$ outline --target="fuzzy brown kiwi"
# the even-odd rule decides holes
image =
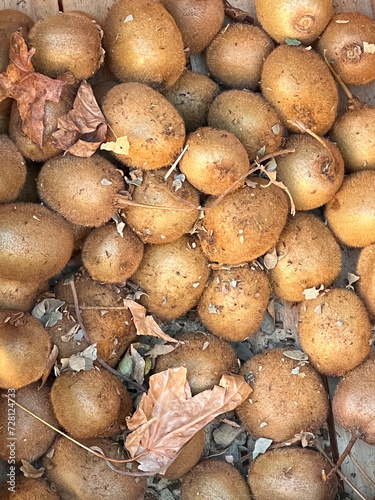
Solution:
[[[302,47],[284,45],[278,47],[269,55],[264,64],[262,73],[261,84],[263,96],[276,108],[284,123],[289,129],[295,132],[300,132],[299,127],[294,123],[298,120],[318,135],[324,135],[332,126],[336,117],[338,102],[338,91],[333,76],[321,57],[313,50],[307,50]]]
[[[127,165],[135,168],[150,169],[155,169],[172,164],[179,154],[184,144],[185,138],[185,127],[182,119],[175,108],[159,93],[145,85],[138,83],[127,83],[116,86],[108,92],[104,99],[102,106],[103,112],[110,126],[112,133],[119,137],[126,136],[129,142],[129,150],[127,154],[115,154],[116,158]]]
[[[301,306],[299,325],[299,339],[303,350],[309,357],[310,363],[321,373],[331,376],[342,376],[360,364],[370,355],[371,347],[371,326],[366,309],[362,301],[355,293],[345,289],[334,289],[312,300],[304,301]]]
[[[179,168],[193,186],[207,194],[218,196],[224,193],[228,189],[250,169],[249,160],[245,148],[235,135],[229,132],[208,127],[202,127],[188,135],[187,140],[189,147],[180,161]]]
[[[26,179],[24,184],[16,200],[17,202],[32,203],[37,203],[39,200],[37,189],[37,178],[41,168],[40,164],[32,162],[26,162]]]
[[[208,117],[208,125],[213,128],[223,129],[234,134],[243,144],[251,161],[257,156],[258,151],[265,147],[265,155],[277,151],[280,147],[283,139],[284,129],[276,112],[259,94],[241,90],[230,90],[220,94],[214,101],[210,107]]]
[[[357,273],[360,278],[356,283],[356,287],[358,292],[365,304],[370,315],[375,318],[375,244],[363,248],[359,256],[357,267]]]
[[[34,21],[26,14],[17,10],[9,9],[0,10],[0,73],[4,72],[9,62],[9,57],[10,39],[13,33],[19,30],[21,30],[22,37],[27,38],[30,28],[34,25]]]
[[[10,43],[9,39],[5,33],[0,32],[0,71],[1,73],[5,71],[9,63],[9,51]]]
[[[197,498],[221,500],[251,500],[251,494],[245,480],[235,467],[223,461],[210,459],[204,461],[197,465],[182,479],[181,490],[181,500],[194,500]]]
[[[288,203],[285,195],[279,187],[272,185],[265,187],[268,183],[265,179],[257,178],[250,178],[253,187],[245,186],[228,194],[215,207],[209,208],[215,202],[215,198],[210,198],[206,204],[205,214],[198,229],[198,235],[201,241],[203,250],[211,261],[229,264],[238,264],[253,260],[267,252],[277,241],[286,223],[288,214]]]
[[[230,342],[242,341],[253,334],[259,329],[268,304],[270,293],[270,286],[266,275],[258,269],[251,267],[241,267],[243,268],[222,269],[213,272],[204,290],[198,305],[198,313],[202,322],[210,332]]]
[[[52,348],[51,342],[47,333],[40,323],[30,314],[8,309],[4,309],[0,311],[0,350],[2,354],[0,361],[0,388],[10,388],[19,389],[38,380],[42,375],[46,367],[49,354]]]
[[[1,180],[0,189],[0,203],[7,203],[16,199],[22,188],[26,180],[26,163],[22,155],[11,139],[6,135],[0,135],[0,155],[1,159],[0,170],[0,176]]]
[[[139,206],[127,206],[122,211],[128,224],[144,243],[163,244],[175,241],[191,230],[198,217],[198,211],[193,207],[198,207],[200,203],[199,193],[190,183],[185,180],[176,192],[174,174],[165,179],[166,169],[159,169],[155,171],[147,171],[143,173],[143,178],[141,186],[135,186],[132,196],[133,202],[146,205],[170,207],[172,210],[146,208]]]
[[[206,63],[212,78],[224,85],[231,88],[248,89],[255,89],[258,85],[261,75],[263,64],[267,56],[271,53],[274,48],[274,44],[270,37],[260,28],[252,25],[236,23],[226,27],[222,32],[217,35],[208,47],[206,51]]]
[[[363,247],[371,244],[375,242],[375,171],[371,170],[366,170],[351,174],[346,177],[340,189],[326,206],[325,215],[329,226],[337,238],[343,243],[349,246],[356,247]]]
[[[160,318],[169,321],[178,318],[196,306],[209,276],[208,260],[203,253],[200,245],[196,238],[188,236],[184,236],[173,242],[162,245],[146,245],[145,254],[140,266],[132,277],[132,281],[139,285],[147,294],[141,296],[140,301],[149,311],[155,314]]]
[[[5,483],[2,489],[0,489],[0,497],[4,500],[36,500],[34,499],[43,500],[60,500],[60,496],[56,493],[46,481],[42,479],[32,479],[22,476],[24,477],[17,477],[16,482],[17,485],[14,491],[8,490],[9,484]]]
[[[339,75],[345,84],[363,85],[368,83],[375,79],[375,55],[370,51],[366,51],[365,43],[371,44],[375,44],[375,20],[359,12],[344,12],[334,16],[322,35],[318,43],[317,50],[323,55],[326,51],[326,55],[333,68]]]
[[[142,261],[144,250],[144,245],[132,230],[128,227],[123,228],[122,234],[119,233],[115,224],[108,224],[92,230],[82,246],[82,262],[92,278],[101,282],[110,283],[125,283],[128,278],[134,273]]]
[[[114,200],[116,193],[124,187],[124,181],[118,170],[108,161],[96,153],[89,158],[82,158],[68,154],[50,160],[43,165],[38,177],[38,189],[39,195],[43,202],[72,223],[85,226],[99,226],[108,221],[116,211]]]
[[[14,460],[21,463],[21,459],[33,462],[43,455],[48,449],[56,437],[57,433],[18,407],[14,405],[17,433],[17,445],[15,448]],[[34,383],[16,391],[14,400],[41,418],[55,427],[59,427],[50,399],[50,387],[46,385],[41,388],[39,383]],[[9,450],[7,437],[9,437],[8,430],[6,423],[8,400],[1,396],[0,401],[0,456],[6,460],[9,456]],[[12,395],[9,391],[7,395]]]
[[[275,268],[269,271],[270,282],[274,292],[281,298],[285,300],[298,302],[305,299],[304,290],[312,287],[329,286],[338,276],[341,269],[341,253],[340,248],[333,235],[323,222],[311,214],[299,212],[294,218],[290,219],[280,237],[276,247],[277,253],[286,256],[279,260]]]
[[[8,98],[1,101],[0,102],[0,134],[8,134],[9,128],[10,117],[12,106],[13,100],[9,98]],[[0,45],[1,43],[1,33],[0,35]]]
[[[88,345],[80,329],[79,325],[70,313],[68,309],[67,309],[62,312],[62,318],[54,325],[50,327],[46,327],[46,330],[50,337],[53,344],[57,346],[58,350],[58,356],[57,360],[59,361],[63,358],[68,358],[74,354],[81,352],[88,347]]]
[[[187,371],[187,379],[191,389],[192,394],[195,395],[207,389],[213,389],[214,385],[218,385],[222,376],[225,372],[238,373],[238,362],[236,353],[230,345],[225,341],[209,333],[193,332],[186,332],[175,337],[182,343],[175,350],[167,354],[158,357],[156,363],[155,371],[158,373],[168,369],[180,366],[185,366]]]
[[[328,398],[319,374],[308,364],[304,364],[284,354],[285,349],[279,348],[268,350],[256,355],[242,366],[241,373],[246,379],[253,390],[249,399],[237,407],[236,411],[247,431],[256,439],[263,437],[279,442],[292,438],[296,433],[307,432],[316,432],[325,421],[328,413]]]
[[[119,474],[109,468],[104,460],[90,453],[64,438],[58,438],[53,445],[54,453],[52,458],[45,457],[43,464],[46,470],[45,475],[54,485],[62,500],[112,500],[116,498],[123,500],[143,500],[146,487],[146,477],[135,477]],[[97,446],[102,450],[106,456],[117,459],[123,459],[127,458],[122,447],[109,439],[97,438],[83,441],[86,447]],[[116,463],[115,468],[129,472],[125,464]]]
[[[251,464],[248,475],[248,482],[254,500],[301,500],[335,500],[338,487],[336,475],[332,475],[328,481],[323,478],[323,470],[326,476],[332,468],[320,453],[306,448],[284,448],[275,449],[257,457]]]
[[[174,84],[182,73],[185,65],[185,54],[181,34],[173,18],[160,3],[147,0],[120,0],[110,8],[105,22],[104,33],[104,46],[107,52],[110,68],[116,79],[122,82],[139,82],[150,86],[155,89],[160,90]]]
[[[38,295],[43,290],[48,290],[48,282],[29,282],[9,280],[0,278],[0,309],[10,309],[27,312],[31,310],[34,306]]]
[[[277,180],[283,182],[290,192],[297,210],[310,210],[321,206],[328,202],[340,188],[344,178],[344,161],[339,151],[332,142],[327,139],[321,139],[321,142],[310,136],[297,134],[291,136],[284,147],[296,150],[293,154],[279,157],[277,161]]]
[[[168,479],[176,479],[180,478],[186,474],[189,470],[197,464],[201,457],[204,448],[205,440],[205,429],[203,428],[194,435],[191,439],[184,447],[180,453],[175,461],[171,464],[162,476]]]
[[[258,19],[264,29],[279,43],[284,43],[286,38],[296,39],[307,45],[311,44],[323,31],[331,19],[333,12],[332,0],[309,0],[301,2],[298,0],[255,0],[256,11]]]
[[[43,206],[31,203],[13,203],[0,205],[0,277],[10,280],[36,282],[46,280],[59,272],[66,264],[71,256],[73,245],[73,237],[69,227],[62,217]]]
[[[198,128],[206,125],[208,112],[210,106],[215,98],[219,93],[219,86],[207,76],[184,69],[182,74],[175,84],[162,92],[167,99],[177,110],[185,123],[187,132],[192,132]]]

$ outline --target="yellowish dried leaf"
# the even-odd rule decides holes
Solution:
[[[129,149],[130,145],[127,136],[117,137],[116,141],[112,141],[101,144],[100,149],[114,152],[114,153],[122,155],[126,155],[129,153]]]

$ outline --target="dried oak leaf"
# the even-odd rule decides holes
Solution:
[[[59,80],[54,80],[44,75],[35,72],[31,60],[35,51],[34,49],[28,50],[27,46],[23,38],[19,32],[15,32],[11,37],[11,41],[9,55],[10,63],[5,71],[0,74],[0,102],[6,98],[12,98],[16,100],[22,123],[22,130],[28,138],[40,147],[42,146],[44,125],[43,123],[45,102],[50,101],[58,102],[63,87],[65,83]]]
[[[225,15],[227,16],[234,21],[244,23],[253,24],[254,20],[249,14],[248,12],[244,11],[241,9],[234,7],[227,1],[225,1]]]
[[[219,415],[232,410],[242,403],[248,397],[252,390],[243,377],[238,375],[224,374],[219,383],[211,390],[206,390],[192,397],[190,388],[186,378],[187,371],[185,367],[180,366],[156,374],[150,377],[150,388],[147,394],[144,394],[134,415],[126,421],[129,429],[133,432],[126,439],[125,446],[131,455],[139,464],[139,469],[153,474],[158,473],[163,474],[192,436]]]

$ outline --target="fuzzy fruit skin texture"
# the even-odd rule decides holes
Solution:
[[[249,178],[255,187],[245,186],[227,195],[212,209],[206,210],[201,227],[198,231],[203,250],[211,261],[229,264],[238,264],[253,260],[267,252],[277,241],[286,223],[288,214],[288,203],[285,195],[279,187],[273,185],[263,188],[269,183],[265,179],[255,178]],[[215,202],[215,198],[210,198],[206,204],[207,208]]]
[[[230,90],[220,94],[214,101],[210,107],[208,117],[208,124],[210,127],[225,130],[234,134],[243,144],[248,154],[250,160],[255,159],[259,150],[265,147],[265,155],[277,151],[281,146],[284,130],[279,117],[275,110],[261,95],[246,91],[240,90]]]
[[[205,440],[205,429],[203,428],[195,434],[187,444],[186,444],[177,458],[169,467],[162,476],[168,479],[175,479],[180,478],[185,475],[188,471],[198,463],[202,454],[204,448]]]
[[[357,269],[357,273],[360,277],[359,281],[356,282],[356,288],[364,303],[370,315],[375,319],[375,243],[362,249],[358,260]]]
[[[119,82],[138,82],[148,85],[157,90],[161,90],[175,83],[183,71],[185,64],[185,54],[181,34],[173,18],[160,3],[148,0],[120,0],[111,7],[105,22],[104,33],[104,46],[107,52],[110,69]]]
[[[238,368],[237,355],[231,346],[226,342],[211,334],[204,334],[200,332],[187,332],[176,337],[179,341],[184,342],[173,351],[167,354],[158,357],[156,363],[156,372],[158,373],[168,369],[184,365],[187,371],[187,380],[190,386],[192,394],[195,395],[205,390],[213,389],[214,385],[218,385],[222,376],[225,372],[234,373],[238,373]]]
[[[154,90],[140,83],[125,83],[115,87],[106,94],[102,106],[103,112],[114,134],[118,137],[126,136],[130,144],[128,154],[114,154],[117,159],[128,166],[147,170],[160,168],[164,166],[171,165],[180,153],[185,141],[185,125],[177,110],[169,103],[167,99]],[[110,137],[110,140],[115,140],[115,137]]]
[[[326,206],[325,215],[329,226],[336,237],[343,243],[351,247],[363,247],[371,244],[375,242],[375,171],[369,170],[352,173],[346,177],[340,189]]]
[[[14,492],[8,490],[9,484],[5,483],[3,487],[0,491],[0,497],[3,500],[34,500],[36,499],[41,500],[60,500],[60,496],[51,489],[51,488],[48,482],[42,479],[30,479],[23,476],[17,476],[17,486]]]
[[[252,25],[238,23],[231,24],[224,30],[216,36],[206,50],[206,63],[212,78],[230,88],[246,89],[255,89],[258,85],[261,75],[263,64],[266,58],[274,48],[274,44],[270,37],[260,28]]]
[[[242,366],[241,374],[245,376],[253,390],[250,396],[251,404],[249,399],[236,408],[236,412],[248,432],[256,439],[263,437],[271,439],[276,442],[282,442],[301,432],[315,432],[325,422],[328,412],[328,398],[319,374],[308,364],[301,366],[298,361],[289,358],[284,354],[285,348],[278,348],[265,351],[253,357]],[[299,365],[299,373],[293,374],[292,371]],[[301,377],[302,372],[306,377]]]
[[[141,296],[140,301],[150,312],[167,321],[171,321],[181,316],[197,305],[210,273],[207,257],[203,253],[198,241],[194,237],[184,236],[177,241],[163,245],[146,245],[144,257],[138,269],[131,279],[135,283],[139,285],[147,294]]]
[[[339,383],[335,391],[332,404],[332,408],[334,417],[347,431],[352,433],[358,431],[365,442],[371,445],[375,445],[375,401],[373,396],[375,391],[375,359],[370,359],[347,374]]]
[[[26,179],[26,164],[22,155],[16,146],[7,135],[0,135],[0,156],[1,160],[0,169],[0,176],[1,180],[0,189],[0,203],[7,203],[16,199],[24,184]]]
[[[33,308],[38,294],[49,289],[48,281],[42,282],[28,282],[8,280],[0,278],[0,309],[10,309],[27,312]]]
[[[284,45],[275,49],[266,60],[263,67],[261,83],[263,96],[276,108],[285,126],[294,132],[300,132],[299,127],[291,122],[299,121],[318,135],[324,135],[332,126],[336,117],[338,104],[338,90],[334,79],[322,58],[313,50],[306,51],[304,47],[295,47]]]
[[[328,376],[342,376],[360,364],[370,355],[371,347],[371,326],[365,306],[361,300],[355,293],[345,289],[334,289],[312,300],[302,302],[299,324],[299,337],[302,349],[309,356],[309,360],[318,371]]]
[[[375,44],[375,20],[359,12],[346,12],[335,15],[325,30],[319,41],[317,49],[323,56],[325,50],[327,58],[333,68],[339,75],[345,84],[360,85],[367,84],[375,79],[375,54],[364,51],[364,42],[371,44]]]
[[[45,475],[55,486],[62,500],[112,500],[116,499],[127,500],[143,500],[146,489],[146,477],[135,477],[119,474],[109,468],[104,460],[88,452],[62,437],[57,439],[52,446],[55,450],[52,458],[45,457],[43,465],[46,469]],[[109,439],[96,438],[82,441],[86,447],[96,446],[103,450],[104,454],[112,458],[121,459],[127,458],[119,446]],[[128,471],[126,464],[117,463],[115,468]]]
[[[331,199],[341,186],[344,178],[344,162],[339,151],[332,142],[326,139],[321,139],[325,142],[325,147],[314,138],[308,135],[299,135],[291,135],[284,147],[288,149],[293,149],[296,151],[289,155],[282,156],[277,159],[277,180],[283,182],[290,192],[297,210],[310,210],[321,206],[325,204]]]
[[[334,500],[336,496],[338,487],[336,475],[332,476],[329,481],[324,481],[322,475],[323,470],[327,476],[331,469],[330,465],[318,452],[304,448],[284,448],[270,451],[258,456],[252,463],[249,469],[248,482],[254,500],[308,500]]]
[[[303,291],[312,287],[329,286],[338,276],[341,269],[341,253],[340,248],[333,235],[324,223],[311,214],[299,212],[294,218],[290,219],[280,237],[276,247],[277,253],[285,255],[268,274],[273,291],[282,299],[294,302],[299,302],[305,299]]]
[[[68,358],[74,354],[81,352],[89,346],[83,337],[77,340],[73,336],[68,342],[66,339],[62,341],[62,337],[66,336],[77,324],[68,311],[63,311],[63,317],[53,326],[45,328],[50,337],[53,344],[57,346],[59,350],[57,359],[59,363],[62,358]]]
[[[9,62],[9,57],[10,39],[13,33],[21,28],[22,28],[22,37],[26,38],[30,29],[34,25],[34,21],[27,15],[17,10],[9,9],[1,10],[0,29],[0,73],[4,72]]]
[[[19,311],[9,310],[0,310],[0,351],[2,354],[0,362],[0,388],[10,388],[19,389],[38,380],[42,375],[46,367],[48,358],[52,348],[52,344],[47,333],[40,323],[30,314],[26,313],[15,323],[12,320],[15,316],[20,314]],[[12,318],[7,322],[4,321],[9,317]]]
[[[208,330],[217,336],[231,342],[242,341],[253,334],[259,329],[270,298],[270,287],[266,274],[257,269],[248,267],[228,269],[214,271],[208,281],[198,305],[198,313],[201,320]],[[215,314],[210,312],[213,305],[217,309]]]
[[[200,498],[207,500],[251,500],[250,491],[245,480],[239,472],[231,465],[222,461],[209,459],[204,461],[197,465],[183,478],[181,488],[181,500],[196,500]]]

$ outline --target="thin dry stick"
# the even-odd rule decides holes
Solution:
[[[347,86],[346,86],[341,78],[338,74],[333,68],[331,64],[329,62],[326,55],[326,49],[324,49],[323,55],[325,62],[327,65],[329,69],[347,96],[349,100],[353,100],[353,95],[349,90]]]
[[[341,455],[339,459],[332,470],[331,470],[327,476],[327,480],[329,480],[332,475],[338,471],[343,462],[349,454],[351,450],[356,442],[360,436],[356,433],[354,433],[351,438],[346,447],[344,451]]]
[[[190,208],[171,207],[159,205],[150,205],[138,203],[131,200],[126,199],[120,195],[117,195],[114,200],[115,204],[120,208],[124,208],[128,206],[159,210],[165,210],[178,212],[182,212],[193,211],[198,210],[198,207]]]
[[[168,178],[174,170],[185,153],[189,147],[189,144],[186,144],[182,151],[178,157],[172,165],[166,174],[164,178],[166,181]]]
[[[349,455],[352,461],[355,466],[372,487],[375,488],[375,482],[367,473],[357,461],[354,457],[352,453],[349,453]]]

